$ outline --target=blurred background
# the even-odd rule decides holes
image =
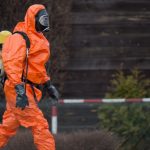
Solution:
[[[49,13],[50,17],[51,30],[46,35],[51,44],[51,58],[48,64],[48,72],[51,76],[53,82],[59,90],[62,99],[70,99],[71,101],[79,99],[84,99],[117,98],[134,98],[135,102],[139,99],[150,98],[150,0],[41,0],[6,0],[0,2],[0,30],[8,30],[12,31],[18,21],[23,21],[26,10],[32,4],[40,3],[45,5]],[[111,150],[150,150],[149,141],[150,143],[150,104],[141,102],[137,103],[133,103],[102,104],[92,103],[74,104],[76,103],[57,105],[58,113],[58,133],[62,134],[56,137],[58,144],[57,150],[69,149],[76,150],[101,150],[106,149]],[[50,125],[51,125],[51,105],[47,99],[41,104],[41,108]],[[5,108],[4,93],[0,92],[1,100],[1,119]],[[80,148],[73,145],[71,145],[76,142],[80,143]],[[76,140],[70,141],[70,148],[67,142],[71,137]],[[15,142],[15,137],[11,142],[8,149],[11,150],[11,144]],[[28,133],[20,133],[27,137]],[[91,147],[86,143],[94,143]],[[64,148],[65,142],[68,146]],[[79,134],[81,139],[78,140]]]

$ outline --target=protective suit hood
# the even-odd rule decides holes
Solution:
[[[43,5],[39,4],[35,4],[31,6],[30,6],[27,11],[25,17],[24,22],[22,22],[18,23],[14,30],[14,32],[17,31],[24,31],[25,33],[26,30],[27,34],[29,32],[37,32],[35,26],[35,17],[37,13],[41,10],[45,9],[45,7]],[[25,28],[25,31],[24,30]]]
[[[45,7],[44,6],[39,4],[35,4],[35,5],[30,6],[27,11],[25,17],[25,27],[27,31],[36,31],[35,26],[35,17],[38,12],[43,9],[45,9]]]

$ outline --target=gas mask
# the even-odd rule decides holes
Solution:
[[[49,17],[47,12],[44,8],[43,10],[40,10],[37,14],[35,18],[35,27],[38,32],[48,32],[49,30]]]

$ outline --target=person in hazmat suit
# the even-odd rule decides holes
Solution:
[[[22,35],[15,33],[7,38],[3,46],[2,53],[2,57],[5,71],[7,75],[7,80],[5,81],[4,90],[6,98],[6,111],[4,112],[2,124],[0,126],[0,148],[6,145],[9,138],[16,134],[16,130],[20,125],[31,129],[33,136],[34,142],[38,150],[55,150],[55,142],[53,136],[50,132],[47,120],[44,118],[43,114],[39,108],[37,103],[40,101],[42,94],[41,90],[35,85],[43,85],[48,93],[53,99],[57,101],[59,97],[58,91],[56,89],[52,84],[50,78],[47,74],[46,70],[45,65],[49,58],[50,54],[49,44],[48,40],[44,37],[43,32],[49,31],[49,17],[45,7],[40,4],[34,4],[28,8],[26,13],[24,22],[20,22],[15,26],[14,32],[18,31],[26,33],[30,41],[30,47],[28,55],[28,67],[26,64],[26,42],[22,36]],[[26,76],[26,82],[22,79]]]
[[[2,52],[2,46],[5,41],[11,34],[12,33],[6,30],[3,31],[1,31],[0,34],[0,92],[1,90],[0,94],[0,98],[3,98],[4,96],[3,88],[3,84],[5,77],[3,64],[2,59],[2,54],[1,56]],[[1,101],[2,103],[2,100]]]
[[[2,52],[2,46],[5,41],[11,34],[11,32],[6,30],[2,31],[0,33],[0,77],[2,77],[4,73],[3,65],[2,58],[2,54],[1,56]]]

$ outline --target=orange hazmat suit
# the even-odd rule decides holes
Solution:
[[[55,144],[54,139],[51,133],[50,134],[48,123],[40,109],[38,107],[33,95],[33,91],[29,83],[26,86],[26,94],[29,102],[29,106],[28,106],[23,110],[19,109],[21,108],[16,108],[16,96],[15,85],[22,83],[22,74],[24,69],[24,75],[25,73],[26,42],[20,34],[16,33],[7,38],[7,39],[4,45],[3,44],[2,57],[5,71],[7,75],[7,79],[5,82],[4,90],[6,98],[6,110],[3,116],[3,121],[0,127],[0,148],[6,145],[9,138],[16,134],[17,129],[20,125],[31,129],[33,134],[34,142],[38,150],[55,150]],[[50,54],[49,43],[42,33],[43,32],[37,32],[35,28],[35,17],[39,10],[45,9],[44,5],[36,4],[29,7],[26,13],[24,22],[19,22],[15,27],[14,31],[20,31],[24,32],[28,35],[31,44],[29,52],[28,63],[28,72],[27,79],[33,83],[38,84],[42,84],[51,79],[47,74],[46,70],[45,65],[49,58]],[[40,90],[34,87],[35,94],[39,102],[42,94]]]

